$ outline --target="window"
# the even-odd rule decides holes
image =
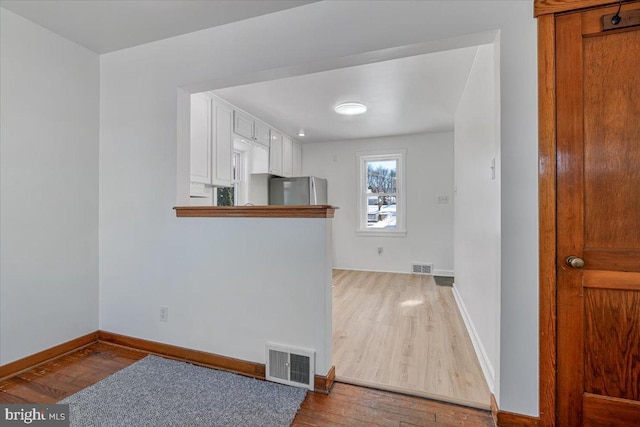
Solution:
[[[238,205],[241,194],[240,187],[243,180],[243,165],[244,155],[242,151],[234,150],[232,158],[232,187],[218,187],[216,190],[216,206],[233,206]]]
[[[358,222],[357,235],[383,235],[402,236],[406,235],[405,220],[404,169],[406,149],[393,151],[358,153],[358,166],[359,170],[358,187]]]

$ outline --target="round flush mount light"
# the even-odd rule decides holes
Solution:
[[[342,115],[347,115],[349,116],[362,114],[366,112],[368,108],[364,104],[356,102],[347,102],[337,105],[335,108],[335,112]]]
[[[300,129],[297,135],[300,137],[304,137],[306,135],[304,130],[302,129]]]

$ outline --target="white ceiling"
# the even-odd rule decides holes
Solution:
[[[0,6],[79,44],[97,53],[101,54],[187,33],[307,4],[318,0],[214,0],[79,0],[1,0]]]
[[[221,97],[286,133],[295,136],[301,127],[308,135],[297,139],[306,142],[330,141],[449,130],[453,128],[454,114],[478,48],[472,47],[404,58],[283,79],[240,86],[214,91]],[[0,0],[1,6],[98,53],[105,53],[207,28],[299,6],[314,2],[309,0],[87,0]],[[365,115],[348,117],[337,115],[333,109],[339,102],[356,101],[365,103],[369,109]]]
[[[215,94],[282,131],[295,137],[301,127],[308,136],[296,138],[304,142],[330,141],[453,130],[455,111],[463,91],[477,51],[477,46],[398,59],[276,80],[216,90]],[[340,116],[334,112],[334,107],[340,103],[350,101],[363,102],[369,110],[361,116]]]

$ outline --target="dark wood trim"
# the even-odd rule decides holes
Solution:
[[[198,365],[232,372],[259,379],[265,379],[265,365],[210,353],[186,348],[113,333],[105,331],[98,331],[99,340],[105,342],[144,351],[153,354],[177,360],[186,361]]]
[[[544,425],[540,423],[540,419],[539,418],[500,410],[498,406],[497,402],[493,393],[490,394],[490,404],[491,414],[495,425],[499,427],[536,427]]]
[[[576,10],[613,4],[618,3],[616,0],[534,0],[534,17],[538,17],[547,14],[552,14]]]
[[[493,420],[494,426],[497,426],[499,408],[497,402],[493,393],[491,393],[490,398],[490,407],[491,415]]]
[[[556,268],[556,133],[555,60],[555,18],[552,14],[538,17],[538,64],[539,166],[539,396],[540,418],[542,426],[555,426],[556,384],[556,329],[557,325]]]
[[[0,380],[13,376],[21,372],[32,368],[36,366],[74,351],[98,341],[98,332],[93,332],[85,335],[55,346],[7,364],[0,366]]]
[[[502,411],[498,411],[498,420],[497,425],[500,427],[539,427],[539,418],[530,416]]]
[[[98,331],[98,337],[99,341],[117,345],[177,360],[189,362],[197,365],[232,372],[262,380],[266,379],[266,368],[264,364],[257,363],[201,351],[118,334],[105,331]],[[331,391],[335,378],[335,369],[333,365],[326,376],[316,375],[314,379],[314,391],[320,393],[327,394]]]
[[[100,330],[86,335],[7,364],[0,367],[0,381],[72,352],[100,341],[111,344],[131,349],[138,350],[168,358],[192,363],[201,366],[228,371],[263,380],[266,378],[266,369],[264,364],[256,363],[172,345],[123,335]],[[332,366],[326,376],[316,375],[314,379],[314,391],[323,394],[329,394],[335,381],[335,367]]]
[[[332,366],[326,376],[315,375],[314,382],[314,391],[319,393],[328,394],[330,393],[333,387],[335,380],[335,366]]]
[[[337,208],[329,205],[307,205],[303,206],[231,206],[227,207],[207,206],[198,206],[174,207],[177,217],[248,217],[271,218],[333,218]]]

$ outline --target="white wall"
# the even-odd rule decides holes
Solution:
[[[311,72],[342,63],[351,56],[373,59],[380,56],[366,52],[391,50],[418,43],[440,48],[448,40],[455,40],[458,46],[480,43],[468,35],[499,30],[501,35],[502,243],[502,296],[500,378],[501,409],[509,411],[538,415],[537,302],[537,177],[536,26],[530,1],[350,2],[321,2],[115,52],[101,56],[100,197],[100,257],[101,327],[117,332],[189,346],[238,357],[255,357],[245,342],[258,336],[263,324],[287,328],[295,319],[283,316],[278,309],[256,315],[247,310],[242,298],[221,300],[230,311],[246,314],[234,329],[238,336],[209,338],[204,336],[220,317],[213,311],[200,308],[182,312],[185,317],[178,326],[190,325],[194,330],[191,337],[175,330],[163,330],[154,319],[160,301],[171,301],[172,306],[197,305],[202,294],[215,297],[209,290],[212,269],[219,269],[228,259],[220,254],[242,232],[245,222],[175,219],[171,208],[178,194],[188,194],[188,150],[184,145],[185,114],[176,107],[188,105],[188,97],[177,89],[188,86],[194,92],[267,78],[283,77],[297,69]],[[240,287],[247,296],[274,285],[274,280],[251,282],[256,277],[241,270],[235,275],[224,276],[224,286]],[[269,246],[267,240],[287,231],[286,223],[271,227],[255,228],[257,246],[263,250]],[[300,276],[298,272],[289,273],[282,267],[283,280],[292,285]],[[260,253],[277,265],[277,251],[267,250]],[[326,315],[313,317],[312,322],[330,322]],[[197,264],[187,261],[196,257],[207,260]],[[176,148],[176,134],[183,143]],[[132,323],[145,316],[142,325]],[[172,319],[166,329],[176,327]]]
[[[98,326],[98,108],[99,63],[97,55],[4,9],[0,9],[1,22],[0,69],[0,171],[0,364],[5,364],[96,330]]]
[[[500,152],[496,103],[500,93],[495,86],[495,64],[494,45],[484,45],[479,48],[455,115],[455,195],[454,249],[455,281],[454,291],[468,326],[491,390],[495,392],[496,369],[499,365],[500,299],[500,170],[499,156]],[[494,180],[490,169],[494,159],[496,172]]]
[[[109,224],[109,231],[101,225],[101,252],[100,329],[265,364],[265,345],[267,341],[317,350],[317,373],[325,375],[331,365],[331,328],[325,321],[327,311],[331,314],[331,271],[326,262],[331,257],[330,250],[324,243],[332,220],[316,219],[245,218],[175,218],[170,206],[156,206],[162,218],[145,218],[138,207],[122,214],[120,219]],[[169,322],[159,322],[159,306],[169,306]],[[134,227],[147,228],[144,233],[135,233]],[[108,250],[113,246],[119,246],[119,252]]]
[[[303,144],[303,174],[328,178],[328,203],[340,208],[334,220],[334,268],[410,273],[412,262],[434,263],[440,274],[452,274],[453,268],[453,133],[430,133],[355,140]],[[357,186],[358,167],[357,152],[369,150],[388,150],[407,148],[406,167],[406,211],[407,237],[356,236],[358,225],[358,204],[359,196]],[[438,196],[448,196],[449,204],[438,204]],[[383,253],[378,256],[377,247],[383,247]]]

